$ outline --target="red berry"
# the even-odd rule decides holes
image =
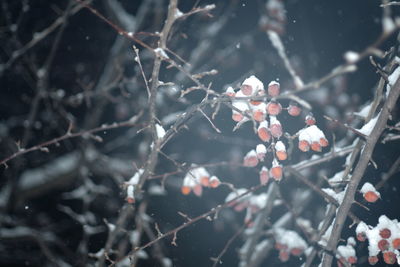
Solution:
[[[315,124],[316,122],[316,121],[313,115],[310,113],[310,114],[306,116],[305,121],[306,124],[310,126]]]
[[[385,239],[381,239],[378,243],[378,248],[382,251],[386,251],[389,247],[389,242]]]
[[[357,235],[357,240],[361,242],[364,242],[366,239],[366,234],[363,232],[359,233]]]
[[[259,128],[258,131],[258,135],[260,139],[264,142],[269,142],[271,137],[271,136],[268,129],[266,128]]]
[[[285,250],[280,250],[279,255],[279,259],[283,262],[285,262],[289,260],[289,253]]]
[[[308,141],[304,140],[300,140],[298,146],[298,147],[301,151],[305,152],[309,151],[310,147],[310,143],[309,145]]]
[[[383,228],[385,229],[381,229],[380,232],[381,233],[379,233],[382,238],[390,238],[391,234],[391,231],[387,228]]]
[[[400,238],[395,238],[397,239],[392,240],[392,245],[394,249],[400,249]]]
[[[281,180],[283,173],[283,171],[282,166],[278,165],[273,167],[272,167],[270,171],[271,173],[272,178],[274,178],[274,180],[279,181]]]
[[[364,196],[365,200],[368,202],[372,203],[376,202],[379,198],[379,197],[375,192],[369,191],[365,193]]]
[[[348,257],[347,261],[351,264],[355,264],[357,262],[357,258],[353,256],[349,256],[351,257]]]
[[[275,97],[279,95],[280,93],[280,84],[276,82],[271,82],[268,86],[268,93],[271,97]]]
[[[273,136],[277,138],[281,137],[282,135],[282,126],[279,124],[272,124],[270,127],[270,131],[272,135]]]
[[[279,114],[282,110],[282,105],[281,107],[280,103],[273,101],[272,101],[267,104],[266,109],[269,115],[270,115],[274,116]]]
[[[288,108],[288,114],[292,116],[299,116],[301,112],[301,108],[295,104],[290,104]]]
[[[396,257],[395,253],[390,251],[387,251],[383,253],[383,256],[385,263],[389,264],[393,264],[396,263]]]
[[[248,96],[252,95],[253,91],[253,90],[252,86],[248,85],[242,85],[241,88],[242,93],[247,96]]]

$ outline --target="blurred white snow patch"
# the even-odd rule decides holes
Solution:
[[[161,125],[157,124],[155,125],[158,139],[162,139],[165,135],[166,131],[165,130]]]
[[[184,15],[177,7],[175,10],[174,18],[177,19],[183,16]]]
[[[332,197],[340,204],[342,203],[345,193],[345,190],[344,190],[340,192],[336,192],[330,188],[322,188],[322,192],[323,190],[324,192]]]
[[[264,86],[263,83],[255,76],[253,75],[243,81],[242,85],[248,85],[252,87],[253,89],[253,93],[254,93],[260,90],[264,90]]]
[[[285,245],[287,246],[288,250],[290,250],[294,248],[302,249],[303,251],[307,248],[307,244],[304,240],[297,232],[281,228],[277,228],[276,230],[275,228],[275,234],[276,242],[280,244]]]
[[[346,259],[348,259],[350,257],[356,257],[356,253],[354,249],[351,245],[345,245],[347,246],[340,245],[342,246],[338,246],[337,251],[336,259],[337,257],[338,259],[342,257]]]
[[[162,263],[163,267],[172,267],[173,265],[172,260],[166,257],[165,256],[162,260]]]
[[[162,48],[158,47],[159,48],[154,49],[154,51],[158,57],[159,57],[167,59],[169,58],[167,54],[166,53]]]
[[[385,33],[389,33],[395,30],[396,28],[396,26],[392,18],[391,18],[387,16],[385,16],[384,18],[383,16],[382,22],[383,30]]]
[[[347,51],[344,55],[345,60],[349,63],[353,63],[357,61],[358,61],[359,58],[359,54],[357,52],[351,51]]]
[[[137,185],[139,183],[139,179],[141,175],[142,175],[144,171],[143,169],[139,169],[130,179],[128,182],[129,185]]]
[[[166,195],[167,192],[166,191],[162,186],[155,184],[153,185],[151,185],[148,190],[148,193],[151,195],[159,196]]]

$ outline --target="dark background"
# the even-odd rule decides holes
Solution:
[[[93,87],[100,79],[117,34],[110,26],[84,8],[70,17],[55,55],[48,81],[49,94],[40,101],[31,136],[24,146],[29,147],[63,134],[68,126],[68,120],[73,119],[76,129],[89,129],[99,125],[129,118],[143,108],[145,89],[131,47],[134,43],[127,39],[121,67],[126,80],[113,88],[108,96],[97,95],[88,102],[75,103],[57,100],[50,95],[61,88],[65,93],[64,100]],[[360,51],[375,41],[380,34],[382,10],[376,0],[304,1],[285,1],[287,21],[282,39],[290,58],[304,81],[311,81],[325,74],[344,61],[343,55],[347,50]],[[216,68],[219,72],[217,76],[204,79],[205,83],[212,81],[212,89],[221,93],[227,85],[236,85],[252,73],[266,84],[278,78],[284,90],[291,90],[290,77],[265,33],[259,29],[258,22],[264,6],[263,1],[239,1],[229,13],[227,22],[220,34],[212,38],[208,54],[199,60],[194,73]],[[0,159],[10,155],[15,149],[15,142],[23,139],[32,101],[37,91],[34,70],[43,63],[55,40],[54,32],[1,74],[0,117]],[[230,118],[230,112],[226,107],[221,110],[215,122],[224,134],[218,137],[204,117],[196,115],[188,124],[188,130],[184,130],[167,145],[164,152],[180,162],[210,163],[238,159],[258,143],[249,125],[232,134],[233,123]],[[61,195],[82,185],[82,174],[77,175],[65,184],[26,199],[15,193],[1,213],[19,224],[55,232],[73,254],[82,236],[82,226],[59,209],[60,205],[69,206],[78,213],[84,208],[80,200],[67,200]],[[322,85],[329,94],[328,102],[319,101],[320,95],[313,91],[301,95],[313,105],[313,112],[329,140],[343,138],[347,134],[346,129],[329,123],[322,117],[328,107],[335,107],[337,118],[345,122],[356,123],[351,113],[372,97],[379,76],[368,60],[364,59],[358,66],[358,71]],[[165,255],[173,260],[174,266],[211,266],[210,257],[216,257],[227,241],[241,225],[245,215],[226,210],[220,213],[220,219],[213,222],[201,221],[178,233],[178,247],[170,246],[170,239],[161,242]],[[91,146],[105,155],[134,162],[140,167],[145,157],[140,151],[141,144],[150,138],[145,132],[128,139],[110,150],[107,144],[123,137],[129,129],[119,129],[100,133],[105,142],[99,144],[84,138],[72,139],[50,148],[50,153],[34,152],[10,161],[8,170],[2,167],[0,185],[12,184],[26,170],[39,167],[71,151],[82,151]],[[222,188],[206,191],[202,198],[181,195],[179,189],[183,175],[175,175],[166,184],[167,196],[144,196],[149,202],[147,213],[165,232],[183,223],[178,210],[193,217],[210,209],[223,201],[229,190]],[[0,21],[1,63],[5,63],[18,43],[24,44],[31,40],[33,33],[45,28],[57,18],[66,7],[68,1],[39,1],[28,1],[30,8],[21,20],[16,41],[8,29],[7,13],[11,21],[16,21],[22,5],[20,1],[4,1]],[[198,14],[176,24],[168,46],[187,60],[193,48],[204,38],[207,27],[227,11],[230,1],[199,1],[200,6],[211,3],[218,5],[211,18]],[[89,172],[88,176],[95,184],[104,185],[110,189],[109,193],[95,196],[89,210],[95,214],[97,224],[101,226],[103,217],[113,222],[125,200],[120,188],[109,175]],[[358,200],[369,207],[368,212],[358,206],[353,211],[368,224],[376,225],[378,216],[385,213],[390,219],[399,218],[399,176],[390,179],[381,192],[383,198],[376,204],[366,204],[359,193]],[[43,266],[46,261],[37,245],[29,241],[0,243],[0,264],[4,266]],[[377,182],[399,156],[397,140],[386,145],[378,144],[373,157],[378,166],[377,171],[370,165],[363,181]],[[258,183],[256,171],[247,169],[209,168],[210,172],[238,187],[249,187]],[[198,91],[186,96],[186,103],[166,95],[159,106],[160,118],[172,112],[185,110],[190,103],[198,103],[204,95]],[[152,32],[161,30],[163,19],[157,22],[157,14],[164,18],[167,5],[166,1],[158,1],[138,31]],[[237,250],[243,242],[239,237],[223,257],[223,266],[237,266]],[[321,218],[315,215],[321,212],[321,198],[316,196],[304,217],[310,219],[315,228]],[[291,177],[279,184],[286,199],[290,200],[294,190],[304,186]],[[103,247],[106,236],[104,232],[90,236],[88,243],[89,252],[94,253]],[[287,264],[281,264],[275,251],[262,266],[300,266],[301,262],[293,258]],[[337,160],[321,166],[328,177],[340,170],[344,160]],[[303,122],[282,115],[291,134],[303,126]],[[120,1],[127,11],[135,14],[143,1],[125,1]],[[107,11],[106,1],[94,1],[92,5],[112,21],[116,21]],[[171,162],[163,159],[157,167],[156,174],[175,170]],[[361,267],[366,264],[367,249],[365,245],[358,245],[357,253]],[[164,81],[173,81],[177,76],[176,71],[163,68],[160,79]],[[143,62],[145,73],[150,76],[152,58],[144,53]],[[179,9],[185,12],[192,8],[196,1],[180,1]],[[385,50],[396,44],[396,33],[380,47]],[[296,152],[288,163],[295,163],[306,156]],[[80,259],[64,255],[67,262],[79,266]],[[97,118],[90,122],[92,112],[97,114],[99,103],[106,99]],[[155,38],[144,35],[140,38],[155,47]],[[157,266],[157,261],[139,261],[139,266]],[[342,237],[354,236],[354,231],[345,227]],[[134,80],[141,87],[129,88],[128,79]],[[318,168],[310,171],[310,179],[317,179]],[[185,79],[180,85],[183,90],[191,84]],[[7,228],[14,224],[3,220],[1,227]],[[271,216],[276,219],[283,213],[278,209]],[[123,174],[127,180],[133,172]],[[398,6],[391,10],[398,15]],[[396,109],[393,122],[399,116]]]

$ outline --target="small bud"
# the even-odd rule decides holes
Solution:
[[[272,101],[268,103],[266,107],[267,113],[270,115],[275,116],[281,113],[282,109],[282,107],[279,102],[274,101]]]
[[[274,81],[273,81],[269,83],[268,88],[268,93],[271,97],[275,97],[279,95],[280,93],[280,84],[278,82]]]
[[[390,251],[387,251],[383,253],[383,256],[385,263],[390,264],[395,264],[396,262],[396,254],[394,252]]]
[[[386,239],[389,238],[390,238],[391,234],[391,233],[390,229],[386,228],[382,229],[381,229],[379,233],[381,237]]]
[[[365,200],[368,202],[372,203],[376,202],[379,198],[379,197],[376,193],[372,191],[369,191],[367,192],[363,195]]]
[[[368,256],[368,261],[370,265],[375,265],[379,260],[377,256],[370,256],[369,258]]]
[[[307,115],[305,119],[305,123],[310,126],[313,125],[315,125],[316,121],[313,115],[311,114],[313,113],[311,113]]]
[[[288,110],[288,114],[292,116],[299,116],[301,112],[301,109],[295,102],[291,102],[289,105]]]

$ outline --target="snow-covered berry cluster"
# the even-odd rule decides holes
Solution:
[[[221,183],[219,179],[215,176],[210,176],[207,170],[203,167],[198,167],[194,164],[192,164],[191,169],[187,173],[183,180],[183,184],[181,188],[182,194],[187,195],[191,192],[200,197],[203,191],[203,187],[217,188]]]
[[[275,241],[276,239],[275,247],[279,252],[279,258],[283,263],[289,260],[290,255],[297,256],[302,255],[307,248],[307,244],[304,240],[300,235],[293,231],[280,228],[274,230]]]
[[[354,248],[355,244],[356,246],[356,242],[353,237],[349,237],[347,240],[347,244],[338,246],[336,256],[337,260],[338,258],[337,265],[340,267],[344,266],[345,262],[349,264],[355,264],[357,261],[356,252]]]
[[[253,121],[257,126],[257,134],[260,140],[265,143],[269,143],[268,149],[264,144],[257,145],[256,149],[250,150],[245,156],[243,162],[244,166],[251,167],[256,167],[259,163],[264,161],[265,155],[270,151],[273,156],[270,169],[263,166],[260,172],[260,183],[266,184],[270,176],[279,182],[283,175],[283,169],[280,162],[285,161],[288,157],[285,143],[280,139],[283,135],[283,128],[281,122],[277,117],[283,110],[287,110],[288,114],[296,117],[300,115],[302,111],[298,104],[294,102],[290,102],[288,107],[284,108],[276,99],[280,94],[280,84],[275,81],[269,83],[266,91],[262,82],[253,75],[244,80],[239,90],[235,91],[232,87],[228,87],[225,94],[232,98],[232,119],[238,123],[237,127],[248,121]],[[311,150],[318,152],[324,147],[328,146],[328,141],[322,131],[316,125],[316,120],[310,112],[305,118],[305,128],[301,129],[295,136],[299,138],[298,149],[304,152]]]
[[[368,244],[369,256],[368,260],[371,265],[375,264],[379,261],[378,256],[381,251],[383,255],[383,259],[386,264],[393,264],[397,263],[400,264],[400,255],[399,251],[400,247],[400,223],[396,219],[390,220],[386,215],[381,215],[379,218],[379,223],[374,227],[370,226],[363,222],[359,223],[356,229],[357,240],[364,243],[368,238],[369,246]]]

